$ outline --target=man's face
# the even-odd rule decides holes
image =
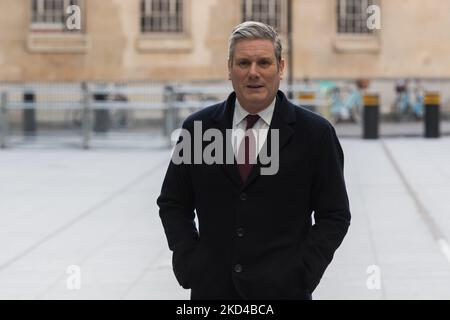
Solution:
[[[229,70],[229,76],[239,101],[246,110],[251,113],[256,113],[268,107],[275,97],[279,86],[284,67],[284,60],[280,61],[278,66],[273,43],[269,40],[255,39],[244,39],[237,42],[235,46],[234,56],[230,60],[228,64]]]

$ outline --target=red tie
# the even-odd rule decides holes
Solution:
[[[238,167],[241,178],[244,183],[247,179],[251,171],[253,165],[250,161],[250,159],[256,160],[255,150],[256,148],[256,140],[254,135],[251,129],[260,117],[257,114],[253,115],[250,114],[246,116],[246,130],[245,135],[240,144],[238,151]]]

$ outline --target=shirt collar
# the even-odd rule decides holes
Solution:
[[[237,98],[236,97],[235,106],[235,110],[233,120],[233,126],[235,126],[245,119],[246,116],[251,113],[248,112],[242,107]],[[273,101],[272,102],[268,107],[261,111],[257,113],[264,122],[269,126],[271,121],[274,109],[275,108],[276,98],[275,97]]]

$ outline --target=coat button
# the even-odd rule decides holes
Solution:
[[[241,193],[240,195],[240,199],[243,201],[247,200],[247,194],[245,193]]]
[[[238,273],[242,272],[242,268],[241,264],[236,264],[234,267],[234,271]]]
[[[242,228],[238,228],[237,231],[237,236],[239,237],[243,237],[244,235],[244,229]]]

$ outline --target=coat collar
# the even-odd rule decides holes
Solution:
[[[291,136],[294,132],[292,125],[296,121],[295,106],[291,103],[289,101],[282,91],[277,92],[276,102],[269,130],[268,136],[266,140],[267,148],[270,152],[271,141],[270,136],[270,130],[275,129],[279,129],[279,155],[282,149],[286,144]],[[215,111],[212,115],[212,119],[216,123],[217,127],[225,135],[227,129],[232,129],[232,124],[236,98],[236,95],[233,91],[229,96]],[[242,183],[237,167],[236,162],[232,165],[228,164],[223,165],[226,172],[236,185],[242,188],[244,188],[251,184],[260,174],[260,170],[261,164],[258,157],[257,162],[253,167],[251,172],[245,184]],[[232,150],[230,139],[226,139],[226,150]]]

